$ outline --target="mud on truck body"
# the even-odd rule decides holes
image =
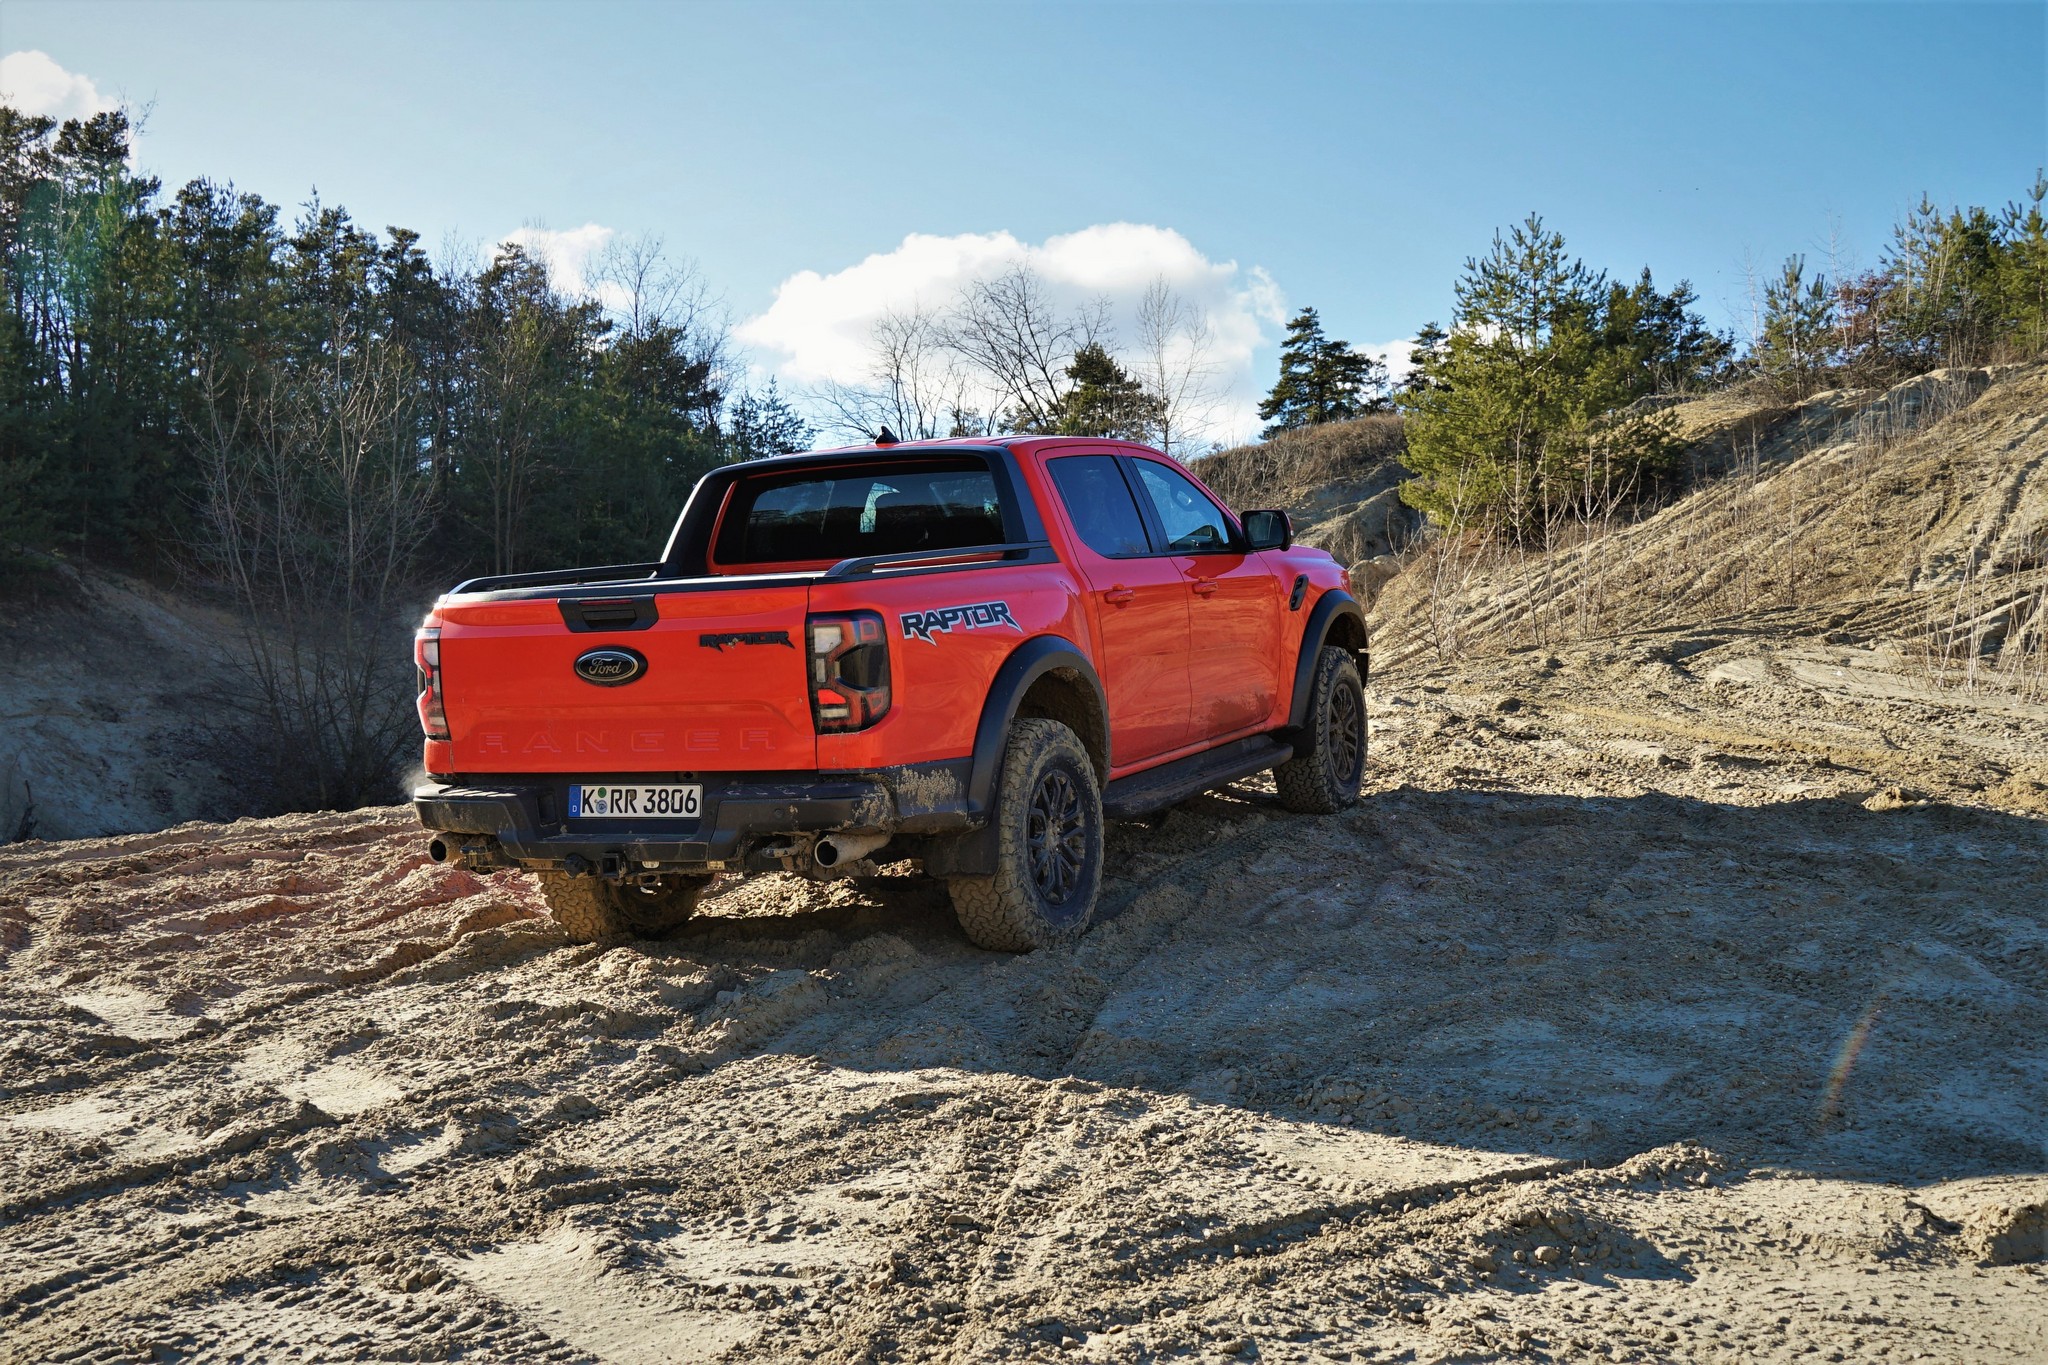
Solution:
[[[1087,927],[1102,876],[1104,821],[1136,817],[1269,767],[1290,810],[1328,814],[1357,800],[1365,754],[1366,629],[1346,573],[1323,551],[1294,545],[1284,512],[1231,513],[1179,464],[1141,445],[1076,438],[884,444],[726,465],[699,481],[659,562],[471,579],[438,600],[414,641],[428,781],[413,794],[434,857],[479,870],[517,868],[536,873],[555,917],[574,938],[673,930],[720,875],[779,870],[829,878],[907,857],[946,882],[965,933],[982,947],[1020,951],[1063,940]]]

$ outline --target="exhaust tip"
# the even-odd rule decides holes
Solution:
[[[856,862],[889,842],[889,834],[842,834],[822,836],[813,845],[813,858],[820,869],[830,869],[846,864]]]
[[[440,838],[433,838],[427,848],[428,855],[432,861],[438,864],[447,862],[451,852],[446,842]]]

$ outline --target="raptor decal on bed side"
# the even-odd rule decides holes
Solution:
[[[1004,627],[1014,630],[1021,630],[1005,600],[973,604],[966,604],[905,613],[900,616],[903,639],[918,638],[928,643],[936,643],[934,633],[949,633],[955,629],[972,630]]]

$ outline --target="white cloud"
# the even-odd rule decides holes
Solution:
[[[610,307],[622,303],[620,287],[593,278],[606,247],[615,239],[616,230],[593,222],[574,229],[554,230],[536,226],[525,226],[500,238],[498,245],[516,245],[545,264],[554,283],[563,292],[581,298],[592,298]]]
[[[1415,342],[1412,337],[1376,344],[1361,345],[1353,348],[1379,361],[1385,366],[1389,383],[1397,388],[1414,368],[1410,358]]]
[[[921,307],[939,312],[951,304],[964,286],[1022,265],[1039,274],[1057,303],[1072,309],[1106,299],[1123,340],[1131,341],[1135,305],[1149,286],[1162,279],[1208,317],[1208,359],[1221,397],[1212,435],[1222,440],[1246,438],[1258,429],[1254,408],[1262,387],[1253,376],[1253,352],[1285,317],[1280,291],[1263,269],[1211,260],[1172,228],[1111,222],[1027,244],[1007,231],[940,236],[911,233],[897,247],[830,274],[806,269],[783,280],[769,309],[740,325],[738,339],[776,357],[769,368],[785,382],[799,386],[831,381],[856,385],[868,379],[870,331],[884,313]]]
[[[81,119],[118,107],[118,102],[102,95],[88,77],[67,71],[41,50],[21,50],[0,56],[0,99],[25,114],[50,116],[59,119]]]

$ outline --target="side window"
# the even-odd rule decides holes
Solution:
[[[1049,472],[1081,540],[1091,550],[1107,557],[1143,556],[1151,552],[1141,515],[1115,459],[1108,456],[1076,456],[1053,459],[1047,464]]]
[[[1169,550],[1183,552],[1216,551],[1230,548],[1235,538],[1229,518],[1194,483],[1176,471],[1150,460],[1132,460],[1164,530]]]

